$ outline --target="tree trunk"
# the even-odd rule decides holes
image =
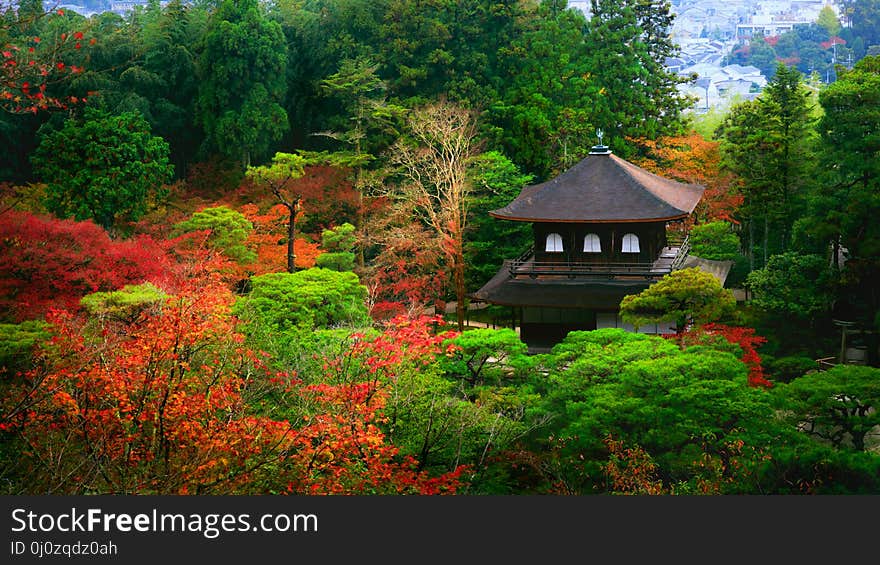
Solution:
[[[289,212],[288,232],[287,251],[287,271],[290,273],[294,273],[296,269],[295,264],[295,248],[294,244],[295,240],[296,210],[298,204],[295,200],[293,203],[287,205]]]
[[[456,236],[456,245],[454,261],[454,281],[456,296],[456,310],[458,329],[459,332],[464,331],[465,306],[465,298],[466,292],[464,272],[463,241],[463,235],[459,232]]]
[[[357,199],[357,210],[356,217],[357,227],[357,232],[360,236],[357,242],[357,264],[359,272],[363,273],[365,266],[365,254],[364,250],[365,244],[365,216],[363,206],[364,206],[363,189],[360,182],[361,176],[361,171],[359,167],[357,175],[356,187]]]
[[[363,273],[365,266],[364,248],[365,232],[365,222],[363,190],[363,165],[358,163],[356,174],[355,185],[355,189],[357,201],[356,222],[356,233],[359,234],[356,253],[358,272]],[[362,154],[361,141],[361,125],[364,119],[364,106],[361,102],[358,106],[357,134],[355,149],[359,162]]]
[[[749,271],[751,272],[755,270],[754,253],[754,219],[749,217],[748,247],[749,249]]]
[[[763,263],[762,268],[766,268],[768,260],[768,254],[769,232],[769,214],[765,214],[764,221],[764,229],[763,252]]]

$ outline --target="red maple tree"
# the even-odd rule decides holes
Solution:
[[[87,37],[83,30],[73,30],[44,38],[37,35],[13,33],[11,39],[0,48],[0,108],[13,114],[34,113],[47,110],[63,110],[74,104],[87,102],[85,98],[53,94],[54,87],[83,71],[82,67],[67,63],[72,53],[79,50],[85,45],[95,45],[95,39]],[[64,18],[64,10],[54,12],[18,15],[3,22],[8,29],[17,28],[30,30],[38,18]]]
[[[389,206],[387,201],[378,200],[371,203],[367,230],[369,235],[368,243],[377,246],[378,252],[372,260],[364,281],[370,292],[371,315],[378,320],[388,320],[400,314],[418,315],[429,305],[438,301],[442,295],[446,284],[442,253],[435,241],[435,236],[422,225],[409,217],[408,212],[398,207]]]
[[[90,221],[63,220],[10,210],[4,213],[0,222],[0,311],[3,317],[15,321],[40,318],[52,307],[76,310],[82,296],[93,292],[116,290],[127,284],[139,284],[146,281],[161,285],[168,280],[170,265],[163,246],[147,235],[127,240],[114,240],[100,227]]]
[[[711,343],[712,339],[720,337],[730,343],[738,345],[742,351],[741,360],[749,367],[748,380],[748,386],[768,388],[772,387],[772,383],[766,378],[757,349],[762,344],[767,342],[766,338],[756,335],[754,329],[746,327],[731,326],[720,324],[710,323],[693,329],[683,335],[684,344],[696,344]]]

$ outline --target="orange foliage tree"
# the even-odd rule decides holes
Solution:
[[[246,244],[248,248],[255,252],[257,260],[245,266],[250,275],[258,275],[275,272],[283,272],[286,268],[286,234],[288,215],[287,209],[282,204],[276,204],[264,213],[260,212],[259,207],[255,204],[245,204],[238,209],[253,225],[253,231],[249,234]],[[294,243],[295,267],[299,269],[307,269],[315,266],[315,260],[321,252],[319,244],[307,241],[302,238],[295,238]],[[297,222],[301,221],[305,211],[300,210],[297,215]]]
[[[287,211],[287,272],[294,272],[297,267],[295,246],[297,225],[303,211],[314,216],[313,220],[321,227],[328,227],[339,222],[356,200],[356,193],[348,180],[350,173],[347,167],[335,164],[331,156],[323,154],[300,155],[280,152],[275,154],[270,165],[248,168],[246,175],[256,192],[268,189],[274,200]]]
[[[398,316],[388,322],[384,332],[371,340],[355,333],[353,345],[339,357],[325,360],[323,382],[303,388],[305,396],[331,408],[311,420],[309,425],[297,435],[296,442],[301,454],[311,454],[295,460],[298,466],[288,487],[292,492],[329,493],[352,492],[398,494],[412,493],[431,494],[452,494],[463,484],[461,476],[467,469],[464,465],[438,477],[431,477],[419,469],[418,461],[410,455],[399,459],[397,447],[386,444],[380,426],[388,420],[383,410],[391,388],[402,371],[416,370],[433,362],[436,356],[455,346],[442,344],[458,333],[434,331],[444,322],[440,316]],[[371,473],[363,473],[360,469],[365,463]]]
[[[703,185],[706,189],[700,202],[688,221],[695,223],[702,223],[719,220],[736,224],[734,217],[736,211],[743,202],[743,196],[737,191],[734,175],[721,169],[720,142],[709,141],[693,131],[686,135],[666,137],[655,140],[640,139],[632,140],[639,145],[647,156],[635,162],[653,173],[683,182]]]
[[[414,362],[410,353],[436,347],[436,340],[423,342],[424,331],[400,331],[377,340],[364,340],[351,351],[363,369],[355,373],[340,368],[350,366],[345,360],[327,359],[317,384],[305,385],[293,375],[268,371],[263,358],[248,349],[230,312],[233,295],[215,273],[193,271],[190,285],[135,319],[79,318],[63,311],[53,311],[48,318],[53,338],[38,351],[38,364],[2,399],[0,429],[21,443],[16,472],[21,492],[47,494],[238,494],[287,493],[430,494],[453,493],[459,487],[461,469],[435,478],[419,470],[412,458],[401,458],[377,426],[385,395],[375,376],[393,374],[401,364]],[[266,398],[287,394],[301,410],[294,418],[277,418]]]
[[[288,439],[288,425],[248,415],[242,392],[246,387],[248,373],[258,362],[244,347],[227,313],[233,296],[217,284],[173,297],[146,318],[127,326],[87,323],[63,311],[54,311],[48,318],[53,337],[40,353],[41,366],[29,374],[16,406],[27,406],[7,422],[24,442],[23,461],[30,492],[69,494],[103,493],[124,494],[144,493],[167,494],[229,492],[248,480],[249,475],[274,457]]]

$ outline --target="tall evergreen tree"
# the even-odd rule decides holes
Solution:
[[[198,66],[200,85],[197,103],[197,116],[205,131],[207,147],[241,161],[244,168],[250,165],[252,159],[265,157],[288,128],[287,114],[282,106],[286,90],[287,45],[279,24],[266,18],[258,0],[223,1],[210,18]]]
[[[527,16],[522,31],[501,49],[500,75],[506,77],[502,95],[488,108],[489,135],[497,147],[524,171],[542,180],[574,163],[588,151],[595,134],[587,114],[592,102],[585,94],[589,67],[585,39],[586,19],[581,11],[567,8],[564,0],[545,0]]]
[[[465,250],[467,287],[475,291],[494,276],[503,263],[504,259],[520,255],[532,241],[531,225],[525,222],[500,221],[490,216],[489,211],[503,207],[519,195],[520,191],[533,180],[531,176],[521,173],[513,162],[499,152],[492,151],[476,156],[469,165],[468,172],[472,185],[468,208],[469,229],[466,235]]]
[[[364,174],[366,168],[374,161],[376,156],[396,139],[399,134],[398,127],[402,125],[405,113],[405,108],[387,102],[385,98],[386,85],[376,74],[378,66],[366,59],[343,61],[339,71],[321,81],[321,86],[328,96],[339,99],[346,112],[341,130],[324,134],[344,143],[346,151],[353,150],[354,154],[346,158],[347,163],[356,169],[355,187],[357,194],[357,228],[361,232],[357,247],[358,265],[363,270],[364,261],[363,231],[365,227],[364,214],[364,193],[369,183]]]
[[[834,265],[841,256],[847,260],[842,270],[845,294],[842,298],[854,306],[854,312],[880,327],[880,287],[876,284],[880,276],[880,211],[880,56],[862,58],[851,71],[839,67],[839,79],[820,93],[819,100],[825,113],[817,126],[822,137],[821,158],[823,175],[812,200],[809,224],[817,238],[828,243]]]
[[[376,56],[381,42],[378,38],[383,18],[387,11],[386,0],[307,0],[303,2],[287,0],[273,3],[272,16],[280,22],[288,43],[287,92],[286,108],[291,128],[289,135],[292,146],[310,149],[325,149],[323,138],[311,136],[313,132],[339,128],[331,122],[340,115],[339,102],[328,97],[320,85],[322,80],[337,72],[343,60],[371,59],[380,62]]]
[[[391,95],[416,103],[442,95],[465,106],[481,109],[494,100],[508,77],[496,71],[503,48],[510,43],[526,3],[513,0],[388,0],[378,48],[380,60],[384,65]]]
[[[780,244],[783,249],[789,247],[791,230],[794,219],[802,214],[805,194],[811,173],[814,135],[814,124],[810,94],[804,85],[803,75],[796,69],[779,64],[775,74],[765,88],[763,97],[768,107],[775,115],[775,119],[772,123],[777,129],[779,140],[775,155],[780,206]]]
[[[34,167],[42,180],[47,183],[47,208],[61,218],[90,219],[107,229],[140,219],[147,212],[150,198],[163,193],[162,185],[173,176],[173,168],[168,161],[168,144],[162,139],[151,134],[149,125],[139,114],[132,112],[114,116],[93,108],[88,108],[83,119],[68,119],[62,129],[45,134],[37,150],[33,155]]]
[[[116,50],[124,58],[107,69],[97,69],[86,74],[83,81],[77,81],[81,94],[90,89],[97,89],[100,93],[97,103],[113,112],[139,111],[150,124],[152,131],[170,143],[172,161],[179,176],[184,176],[189,162],[193,159],[201,141],[201,132],[194,119],[194,104],[198,87],[196,75],[196,46],[204,32],[203,19],[204,11],[183,5],[180,0],[174,0],[162,8],[157,0],[152,0],[145,9],[136,9],[125,23],[122,34],[108,28],[96,42],[96,49],[101,54],[105,40],[110,44],[121,44]]]
[[[880,47],[880,3],[876,0],[840,0],[843,19],[848,22],[853,36],[861,38],[865,47],[875,46]]]
[[[669,3],[646,0],[591,0],[591,15],[586,39],[590,73],[588,88],[592,102],[592,123],[607,133],[609,144],[617,151],[626,154],[625,138],[630,137],[654,138],[682,132],[682,111],[692,103],[678,91],[678,85],[688,81],[666,70],[665,59],[676,54],[676,49],[669,35],[672,19]]]
[[[773,78],[759,98],[737,105],[722,123],[716,133],[721,140],[725,167],[738,175],[745,202],[739,213],[749,229],[747,242],[751,269],[755,268],[757,242],[762,241],[761,266],[766,265],[769,255],[784,251],[789,247],[791,230],[797,212],[802,210],[809,170],[811,145],[813,137],[811,110],[808,92],[803,84],[803,77],[799,72],[780,63]],[[754,232],[760,226],[764,231],[760,237]]]

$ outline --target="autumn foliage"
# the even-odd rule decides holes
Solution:
[[[748,380],[749,386],[756,387],[770,388],[773,384],[766,378],[761,362],[761,358],[757,351],[758,347],[767,341],[764,337],[756,335],[754,328],[742,327],[711,323],[693,329],[686,333],[683,339],[687,344],[697,344],[710,343],[715,337],[721,337],[730,343],[738,345],[742,351],[741,360],[749,367]]]
[[[286,237],[288,213],[284,206],[280,204],[273,206],[265,213],[261,213],[258,206],[254,204],[247,204],[240,207],[240,211],[253,225],[253,231],[249,234],[246,245],[256,254],[257,260],[243,267],[249,274],[254,275],[286,271]],[[315,261],[321,251],[318,243],[310,242],[302,238],[296,238],[294,242],[295,264],[298,269],[307,269],[315,266]],[[301,221],[303,214],[302,210],[297,216],[297,221]]]
[[[304,387],[303,394],[329,409],[325,412],[312,417],[306,427],[296,433],[295,443],[300,456],[296,460],[298,467],[288,487],[289,491],[316,494],[354,492],[380,494],[453,494],[463,483],[462,475],[467,469],[462,466],[435,478],[419,470],[418,462],[411,456],[399,457],[397,448],[387,443],[380,425],[388,420],[383,411],[390,388],[399,373],[404,370],[412,370],[428,364],[447,348],[441,344],[456,333],[435,331],[436,326],[442,323],[442,318],[423,316],[412,318],[401,316],[393,319],[379,336],[370,339],[354,334],[355,341],[346,353],[336,358],[326,359],[324,366],[325,378],[323,383]],[[362,472],[365,465],[369,472]]]
[[[230,311],[233,295],[217,278],[200,280],[132,323],[78,317],[64,311],[52,311],[48,318],[53,338],[38,352],[40,362],[6,398],[0,427],[24,443],[19,463],[32,493],[77,494],[208,494],[255,493],[328,494],[344,493],[415,494],[455,493],[462,469],[436,478],[419,471],[414,459],[398,457],[397,449],[387,443],[378,425],[384,397],[382,384],[370,375],[395,373],[395,364],[411,362],[413,354],[435,347],[440,337],[428,339],[427,330],[398,328],[379,340],[363,340],[349,354],[363,359],[363,372],[347,373],[355,379],[340,379],[339,363],[331,358],[326,361],[324,380],[306,386],[292,374],[267,371],[260,356],[247,348]],[[253,410],[262,396],[274,393],[289,394],[304,401],[297,421],[276,418]]]
[[[240,345],[242,339],[233,332],[232,319],[224,315],[231,297],[218,292],[203,292],[196,296],[180,296],[172,299],[143,323],[127,327],[92,327],[62,311],[50,313],[49,320],[55,336],[42,353],[48,367],[28,374],[33,389],[30,408],[13,422],[27,446],[24,454],[33,487],[48,493],[198,493],[227,492],[240,484],[284,442],[287,425],[247,416],[241,392],[245,384],[246,368],[256,361]]]
[[[357,205],[357,194],[351,182],[351,171],[344,166],[316,165],[305,165],[303,176],[291,181],[289,191],[302,196],[302,208],[306,216],[303,227],[306,232],[320,234],[320,230],[342,222],[355,216]]]
[[[127,284],[138,284],[146,281],[160,283],[167,279],[170,266],[162,246],[150,237],[144,236],[128,240],[112,240],[104,230],[90,221],[61,220],[15,211],[6,211],[0,222],[0,309],[2,317],[15,321],[40,318],[52,307],[76,310],[81,297],[91,292],[116,290]]]
[[[736,211],[743,204],[743,196],[736,191],[733,174],[721,170],[721,156],[718,142],[707,140],[695,132],[682,136],[665,137],[655,141],[644,139],[638,139],[638,143],[649,156],[637,162],[640,166],[654,173],[682,182],[700,184],[706,189],[689,221],[700,223],[720,220],[736,224],[734,217]]]
[[[423,226],[407,217],[410,211],[391,206],[387,202],[377,201],[372,204],[371,219],[368,226],[369,242],[378,246],[379,251],[372,261],[365,282],[370,291],[371,315],[378,320],[388,320],[402,314],[418,315],[426,306],[435,302],[443,293],[446,282],[443,266],[443,258],[436,242],[436,237]]]
[[[639,446],[631,447],[626,446],[623,441],[615,439],[610,435],[605,438],[604,442],[610,453],[609,458],[602,468],[608,482],[608,490],[616,494],[643,495],[654,495],[671,494],[658,477],[658,467],[649,454]]]
[[[14,114],[33,113],[48,110],[63,110],[74,104],[86,102],[86,98],[78,98],[74,96],[59,96],[53,93],[54,86],[83,72],[83,67],[66,63],[72,53],[95,43],[95,39],[86,37],[81,30],[63,32],[46,40],[36,35],[18,37],[12,42],[3,45],[0,51],[0,108]],[[45,16],[52,19],[63,15],[63,11]]]

